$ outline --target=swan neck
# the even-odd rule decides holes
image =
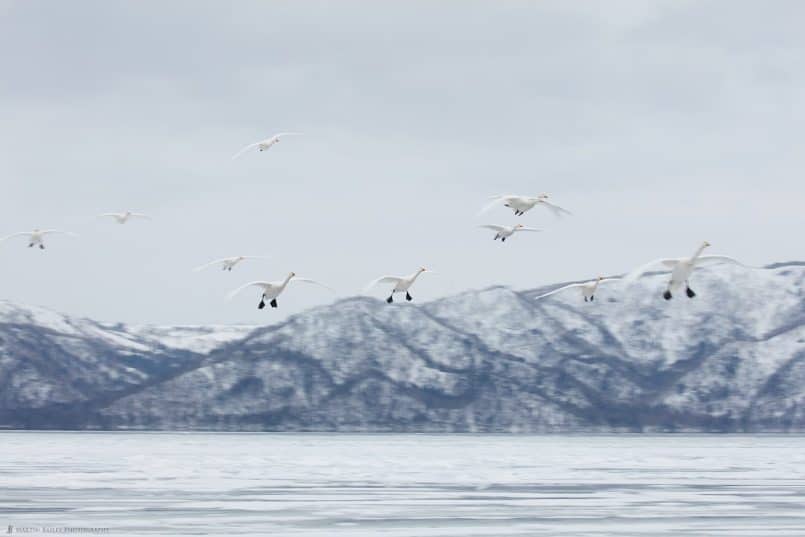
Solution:
[[[288,274],[286,278],[284,280],[281,287],[284,289],[293,277],[293,274]]]

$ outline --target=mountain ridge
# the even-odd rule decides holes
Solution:
[[[574,290],[535,302],[532,297],[566,284],[553,284],[520,291],[497,285],[420,304],[393,304],[366,297],[348,297],[265,326],[152,326],[103,323],[58,314],[45,309],[0,302],[0,426],[17,428],[504,432],[629,431],[805,431],[805,262],[791,261],[753,270],[727,266],[699,270],[693,277],[696,299],[661,300],[662,275],[649,275],[626,289],[618,282],[600,290],[594,303],[585,304]]]

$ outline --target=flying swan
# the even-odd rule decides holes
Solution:
[[[580,289],[583,298],[585,302],[594,301],[594,297],[599,285],[606,282],[619,281],[621,278],[605,278],[600,276],[592,281],[570,284],[551,291],[547,293],[534,297],[535,301],[572,288],[576,288]]]
[[[408,302],[414,299],[407,290],[411,287],[419,276],[419,275],[425,272],[432,272],[421,266],[417,271],[410,275],[406,276],[383,276],[372,281],[365,287],[364,291],[367,291],[376,285],[383,283],[389,283],[394,284],[390,295],[385,301],[390,304],[393,302],[393,294],[400,292],[405,292],[405,297]]]
[[[513,226],[489,225],[482,225],[478,227],[490,229],[496,232],[493,240],[497,240],[499,239],[503,242],[517,232],[527,231],[534,232],[539,232],[543,230],[523,226],[522,224],[517,224]]]
[[[277,308],[277,298],[285,289],[289,282],[299,282],[316,284],[332,291],[334,290],[328,286],[313,280],[297,277],[293,271],[282,281],[276,281],[272,282],[262,281],[255,281],[245,284],[228,294],[226,298],[231,299],[245,289],[252,286],[262,289],[261,299],[258,305],[258,309],[264,309],[267,299],[272,308]]]
[[[288,132],[282,132],[274,135],[264,140],[247,145],[235,154],[232,158],[233,160],[250,150],[256,148],[261,152],[268,150],[274,145],[280,142],[282,137],[298,135],[302,135],[304,133]]]
[[[130,219],[134,218],[151,219],[149,215],[127,211],[117,213],[104,213],[97,216],[100,217],[110,217],[116,220],[118,224],[123,224],[127,223]]]
[[[195,271],[201,271],[213,265],[221,265],[222,271],[232,271],[233,268],[241,262],[247,259],[268,259],[268,257],[262,256],[233,256],[214,260],[193,269]]]
[[[52,229],[46,230],[35,229],[31,231],[20,232],[9,235],[0,239],[0,243],[11,238],[19,236],[28,236],[28,248],[38,246],[41,250],[45,250],[44,237],[51,234],[66,234],[72,236],[77,236],[77,234],[72,232]]]
[[[632,282],[653,269],[664,271],[671,270],[671,276],[663,296],[667,301],[673,297],[672,293],[678,291],[684,284],[686,293],[689,298],[695,297],[696,293],[690,288],[689,279],[694,269],[708,264],[725,263],[731,263],[750,268],[731,257],[720,255],[701,255],[705,248],[710,246],[710,242],[704,241],[697,249],[691,257],[685,258],[675,258],[657,259],[638,268],[626,276],[625,281]]]
[[[506,207],[511,208],[516,216],[520,216],[534,207],[538,204],[547,208],[558,217],[565,215],[571,215],[570,211],[547,201],[549,196],[546,194],[541,194],[536,197],[529,197],[513,195],[492,196],[493,201],[480,210],[479,214],[483,214],[493,207],[501,203]]]

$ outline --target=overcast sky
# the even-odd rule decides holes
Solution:
[[[803,133],[805,126],[805,5],[801,2],[672,1],[596,2],[213,2],[0,1],[0,236],[36,227],[71,229],[81,237],[52,236],[44,253],[27,248],[22,238],[0,244],[1,297],[102,320],[141,323],[268,323],[305,308],[355,294],[370,280],[383,274],[407,274],[422,265],[442,273],[420,281],[411,292],[418,302],[468,289],[500,284],[521,288],[621,272],[654,258],[689,254],[705,238],[713,244],[712,251],[757,264],[804,258],[805,200]],[[336,287],[338,294],[300,284],[280,297],[280,310],[256,310],[257,290],[227,303],[223,295],[246,281],[280,279],[290,270]],[[475,217],[490,195],[504,193],[534,195],[544,192],[575,215],[561,220],[538,208],[517,219],[503,207]],[[230,273],[190,271],[207,260],[240,253],[270,255],[272,260],[247,263]],[[477,224],[519,222],[546,230],[499,243]],[[304,131],[264,153],[230,159],[240,147],[280,131]],[[129,208],[154,215],[154,220],[120,226],[93,215]]]

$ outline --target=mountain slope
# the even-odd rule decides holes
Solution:
[[[584,303],[573,290],[536,302],[531,297],[550,288],[521,292],[500,287],[468,292],[419,306],[356,297],[305,312],[277,325],[262,327],[130,327],[73,319],[39,309],[0,304],[0,425],[19,427],[185,428],[271,430],[537,431],[614,430],[805,430],[805,264],[779,263],[761,271],[726,265],[696,272],[692,283],[698,294],[692,301],[683,296],[667,302],[662,299],[663,275],[652,275],[627,288],[618,282],[600,289],[594,303]]]

